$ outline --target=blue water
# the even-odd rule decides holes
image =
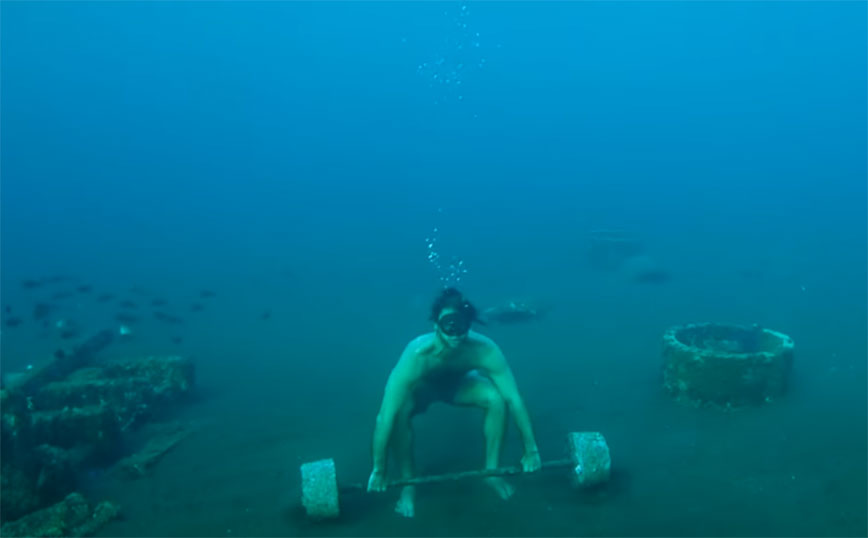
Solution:
[[[151,478],[92,492],[121,502],[128,517],[105,529],[106,535],[478,535],[865,535],[868,284],[866,8],[865,2],[260,2],[3,2],[0,6],[0,262],[0,301],[22,324],[2,327],[2,368],[8,372],[46,361],[55,350],[75,343],[59,338],[54,323],[73,319],[85,334],[116,325],[117,298],[137,298],[145,312],[132,337],[110,351],[117,356],[182,352],[195,358],[204,400],[185,412],[211,426],[167,457]],[[482,329],[502,346],[530,408],[543,452],[557,453],[567,430],[597,430],[608,434],[615,464],[632,478],[595,503],[576,503],[555,483],[527,481],[510,507],[458,490],[431,488],[411,523],[395,518],[389,500],[364,502],[367,512],[326,527],[310,526],[291,511],[299,462],[333,454],[358,481],[369,473],[369,440],[386,376],[407,340],[428,329],[427,308],[445,278],[483,308],[516,298],[549,304],[552,313],[539,323]],[[797,344],[793,389],[786,399],[763,409],[728,415],[678,408],[659,392],[660,337],[671,325],[706,321],[761,324],[790,335]],[[445,408],[420,419],[419,467],[439,472],[478,465],[480,438],[476,416]],[[671,278],[643,285],[621,272],[594,272],[586,259],[590,231],[619,228],[641,237],[649,260]],[[158,298],[185,323],[169,327],[151,318],[148,303]],[[76,279],[28,290],[21,282],[55,275]],[[47,327],[31,319],[33,305],[52,304]],[[517,456],[514,429],[504,458]]]

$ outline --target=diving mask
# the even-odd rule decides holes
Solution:
[[[440,317],[437,322],[438,326],[443,333],[447,336],[453,337],[462,336],[468,333],[470,329],[473,320],[463,312],[451,312]]]

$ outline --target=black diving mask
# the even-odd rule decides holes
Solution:
[[[437,324],[440,329],[446,336],[455,337],[462,336],[468,333],[473,321],[467,314],[460,312],[451,312],[438,319]]]

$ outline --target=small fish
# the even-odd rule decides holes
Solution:
[[[34,307],[32,312],[32,316],[34,320],[45,320],[51,313],[53,309],[51,305],[46,303],[37,303]]]
[[[70,281],[74,280],[72,277],[63,275],[56,275],[42,279],[43,284],[53,284]]]
[[[66,351],[62,349],[57,349],[53,354],[53,356],[57,359],[62,359],[66,357],[67,355]]]
[[[171,324],[183,324],[183,320],[175,316],[166,313],[164,312],[158,311],[153,313],[154,318],[160,321]]]
[[[634,275],[633,280],[638,283],[645,284],[661,284],[669,282],[671,279],[671,274],[667,271],[655,268],[641,271]]]
[[[113,318],[117,321],[124,324],[133,324],[139,321],[138,317],[128,313],[124,312],[120,312]]]
[[[259,317],[259,319],[264,321],[267,320],[271,319],[272,315],[272,313],[270,309],[266,309]]]
[[[150,296],[151,294],[150,292],[138,286],[133,286],[129,291],[134,294],[142,296]]]
[[[75,295],[74,292],[70,291],[59,291],[52,294],[51,299],[56,301],[64,299],[71,297]]]
[[[216,296],[216,294],[212,291],[208,290],[204,290],[200,292],[199,296],[202,298],[212,298]]]
[[[121,308],[128,309],[137,309],[138,305],[134,302],[130,300],[124,300],[118,303]]]
[[[199,312],[203,310],[204,310],[204,306],[202,304],[198,303],[193,303],[189,309],[193,312]]]
[[[21,281],[21,286],[26,289],[34,289],[39,288],[43,285],[43,281],[38,279],[26,279]]]
[[[97,301],[101,303],[104,303],[109,301],[113,299],[114,295],[110,293],[103,293],[97,297]]]
[[[171,340],[174,344],[181,344],[183,341],[183,337],[179,336],[174,336],[176,337],[172,337]]]
[[[89,293],[93,289],[91,285],[82,285],[77,288],[77,292],[84,294]]]
[[[5,320],[4,324],[8,327],[11,327],[9,328],[20,326],[23,321],[21,318],[17,317],[10,317]]]
[[[81,331],[81,329],[78,323],[72,320],[66,319],[60,319],[55,323],[55,327],[58,331],[61,339],[70,339],[79,338]]]
[[[5,313],[10,314],[12,309],[10,305],[5,305],[4,309]]]
[[[154,299],[151,303],[152,306],[163,306],[167,304],[167,301],[163,299]]]

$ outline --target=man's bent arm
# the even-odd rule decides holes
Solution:
[[[529,414],[520,396],[513,400],[508,400],[510,409],[515,418],[516,425],[520,432],[523,441],[525,453],[530,453],[538,451],[533,431]]]
[[[522,438],[525,454],[538,451],[528,411],[519,392],[513,375],[501,352],[497,350],[490,360],[491,364],[488,373],[490,377],[507,404]]]
[[[372,445],[373,467],[375,471],[386,472],[387,450],[397,412],[406,400],[409,393],[411,384],[415,378],[413,374],[412,358],[405,352],[391,373],[387,382],[382,403],[376,419]]]
[[[387,449],[391,435],[397,410],[395,405],[387,404],[387,400],[391,399],[387,392],[380,410],[377,416],[375,426],[372,445],[373,467],[375,471],[385,472],[387,457]]]

